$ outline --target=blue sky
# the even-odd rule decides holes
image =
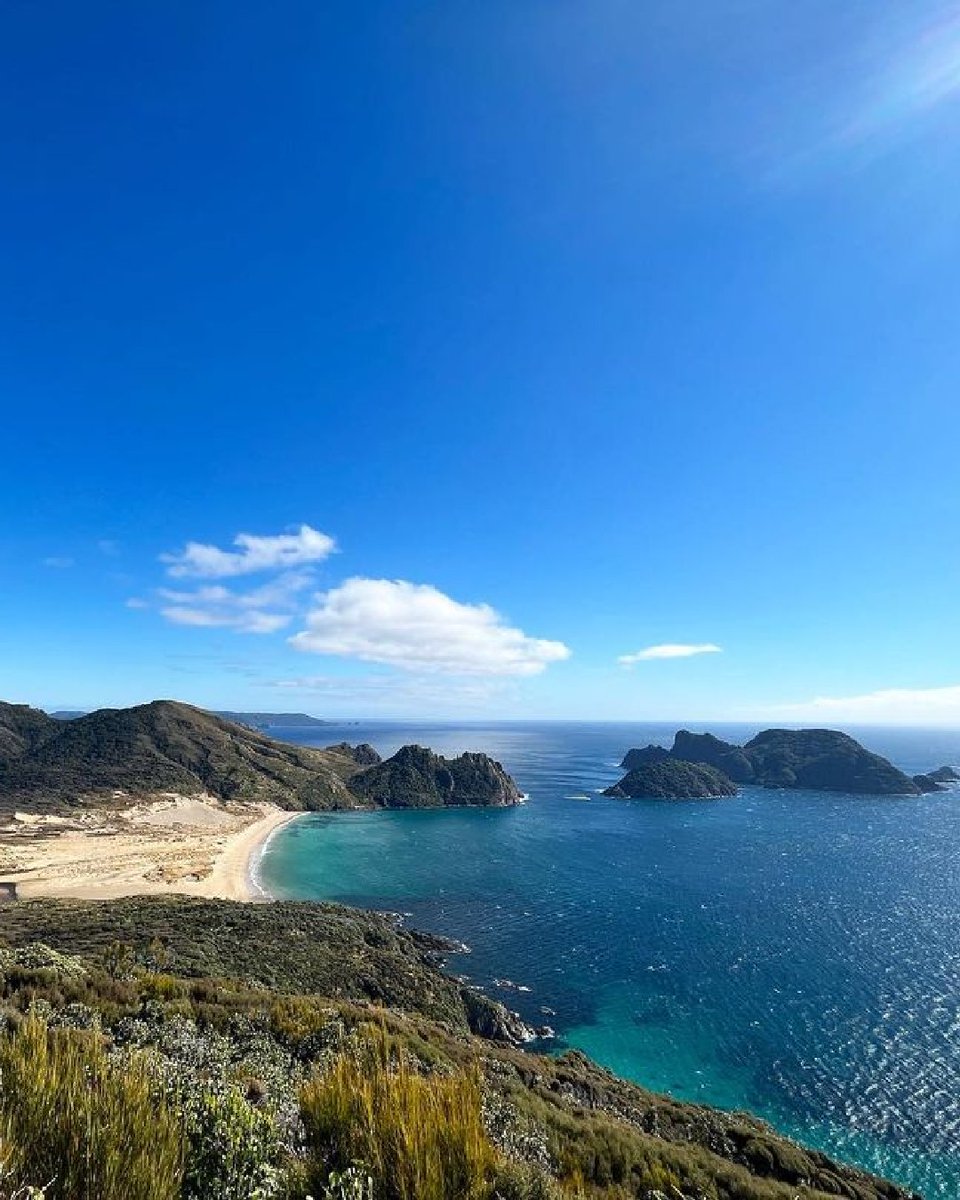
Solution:
[[[52,708],[133,703],[165,694],[207,705],[365,715],[960,722],[958,435],[960,431],[960,9],[956,4],[762,0],[315,4],[107,4],[11,4],[0,54],[3,273],[0,285],[0,695]]]

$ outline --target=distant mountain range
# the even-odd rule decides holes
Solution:
[[[406,747],[384,763],[372,747],[341,744],[322,750],[275,740],[245,725],[179,702],[157,701],[128,709],[105,709],[64,721],[23,705],[0,704],[0,811],[18,807],[38,811],[54,811],[86,803],[123,802],[128,798],[168,792],[193,795],[205,792],[227,803],[265,801],[292,811],[366,807],[501,806],[519,803],[520,791],[501,766],[484,755],[467,754],[448,760],[420,747]]]
[[[213,710],[217,716],[236,723],[258,729],[285,728],[311,728],[327,726],[330,722],[303,713],[267,712],[249,712]],[[87,710],[57,710],[48,715],[58,720],[72,720],[89,714]]]
[[[303,713],[265,712],[240,712],[216,710],[216,714],[226,720],[260,729],[283,728],[314,728],[327,726],[330,722]]]

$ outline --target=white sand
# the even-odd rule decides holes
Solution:
[[[43,896],[109,898],[135,894],[183,894],[244,900],[264,898],[252,884],[251,867],[270,834],[297,815],[266,804],[225,806],[213,798],[166,795],[118,811],[90,810],[69,818],[21,814],[0,830],[0,881],[16,883],[18,898]]]

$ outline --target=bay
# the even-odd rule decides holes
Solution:
[[[630,746],[670,742],[675,726],[562,723],[429,724],[352,721],[315,730],[271,730],[274,735],[310,744],[369,741],[384,755],[411,741],[447,754],[480,749],[501,760],[530,798],[517,809],[320,814],[302,817],[272,838],[259,869],[265,889],[277,897],[320,899],[405,912],[410,924],[465,941],[472,949],[449,964],[536,1024],[549,1023],[559,1035],[542,1049],[580,1048],[608,1067],[648,1087],[686,1099],[755,1112],[792,1137],[914,1187],[930,1200],[960,1195],[960,791],[918,798],[881,798],[743,788],[736,799],[691,802],[621,801],[598,795],[621,774],[616,764]],[[939,731],[849,730],[910,773],[960,761],[960,734]],[[709,730],[737,742],[751,736],[754,727],[711,725]]]

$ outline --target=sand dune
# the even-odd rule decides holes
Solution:
[[[96,899],[143,893],[158,894],[178,893],[245,900],[262,898],[252,884],[250,866],[271,833],[298,815],[264,804],[226,806],[211,796],[189,797],[167,794],[118,810],[89,810],[67,818],[19,814],[0,830],[0,883],[15,884],[18,898],[52,896]]]

